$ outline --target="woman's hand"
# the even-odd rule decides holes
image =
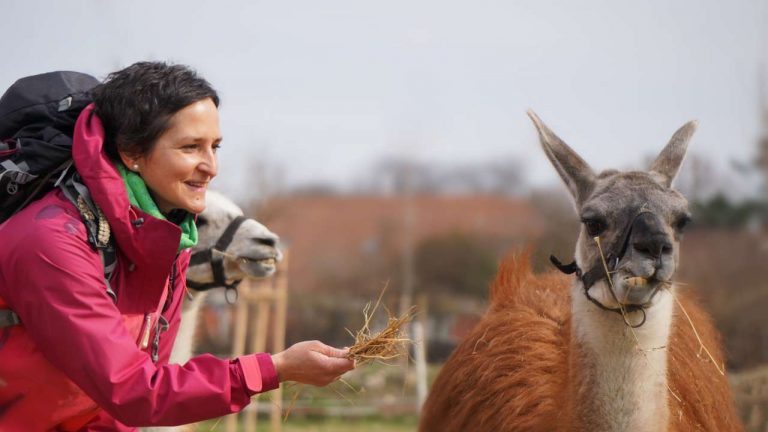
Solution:
[[[354,368],[354,362],[347,358],[348,349],[338,349],[324,344],[318,341],[305,341],[294,344],[284,351],[271,356],[280,381],[293,381],[318,386],[324,386],[334,381],[344,373]]]

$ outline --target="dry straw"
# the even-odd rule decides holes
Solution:
[[[415,312],[415,307],[411,307],[400,317],[394,317],[385,306],[388,317],[386,328],[373,335],[369,326],[380,304],[383,295],[386,290],[386,285],[376,303],[371,310],[371,303],[366,304],[363,313],[365,319],[362,328],[353,334],[348,328],[348,333],[354,338],[355,342],[349,349],[348,357],[360,365],[376,360],[385,362],[407,354],[407,345],[413,342],[407,336],[406,326],[413,319]]]
[[[385,286],[372,309],[370,301],[363,309],[364,323],[361,329],[354,333],[347,329],[348,333],[354,338],[355,342],[349,349],[348,358],[355,361],[356,367],[377,360],[383,362],[407,355],[406,345],[412,342],[407,336],[406,329],[407,325],[413,318],[416,310],[415,306],[410,308],[402,317],[396,318],[386,309],[388,316],[387,326],[381,331],[376,334],[372,334],[370,327],[371,322],[381,302],[383,295],[386,290]],[[289,406],[285,411],[283,421],[287,420],[301,392],[302,386],[301,384],[292,397]],[[339,377],[341,382],[354,391],[357,391],[348,383]],[[337,394],[351,403],[343,394],[335,390]]]

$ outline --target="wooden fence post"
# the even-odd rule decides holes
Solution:
[[[235,317],[233,337],[232,359],[244,354],[245,347],[249,304],[244,298],[239,298],[235,308]],[[226,432],[237,432],[237,414],[232,414],[226,417]],[[247,293],[250,289],[250,280],[247,279],[242,281],[238,287],[239,297],[248,297],[242,294]]]
[[[278,273],[275,280],[275,292],[276,296],[275,307],[275,316],[273,328],[272,350],[275,353],[285,350],[285,340],[287,313],[288,287],[289,253],[285,250],[282,262]],[[271,395],[271,432],[281,432],[282,428],[282,386],[273,391]]]
[[[272,338],[271,354],[285,350],[285,339],[287,308],[287,286],[288,252],[284,250],[284,257],[280,264],[276,275],[272,278],[260,280],[244,280],[240,286],[240,296],[238,301],[233,346],[233,356],[242,355],[245,350],[248,328],[250,327],[250,352],[265,352],[267,348],[268,332],[271,320],[273,329]],[[270,416],[271,432],[280,432],[282,428],[282,388],[278,387],[270,393]],[[243,427],[246,432],[256,432],[258,423],[258,404],[259,394],[253,397],[251,408],[245,410],[243,418]],[[227,432],[236,432],[237,423],[236,415],[229,415],[227,419]],[[256,319],[247,319],[249,311],[252,306],[256,307]]]

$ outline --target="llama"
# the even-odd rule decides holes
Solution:
[[[204,301],[208,288],[233,288],[238,282],[246,277],[262,278],[270,276],[276,271],[276,263],[283,257],[277,245],[280,238],[254,219],[244,217],[243,212],[239,207],[223,195],[214,191],[208,191],[206,195],[206,209],[197,217],[198,233],[198,243],[193,249],[193,257],[187,272],[187,284],[192,298],[184,303],[180,327],[171,354],[170,363],[184,364],[192,357],[193,343],[199,310]]]
[[[679,262],[679,242],[689,214],[685,198],[671,187],[697,124],[691,121],[679,129],[646,172],[609,170],[598,174],[530,111],[544,151],[571,193],[582,224],[576,247],[574,264],[563,265],[553,259],[563,272],[576,274],[575,278],[556,273],[532,275],[526,255],[506,258],[491,288],[489,309],[480,322],[454,352],[437,376],[422,412],[420,430],[425,432],[476,431],[741,431],[726,378],[720,372],[723,358],[712,322],[681,285],[672,281]]]

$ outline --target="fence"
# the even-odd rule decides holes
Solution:
[[[245,353],[248,344],[249,352],[267,352],[268,331],[270,320],[272,321],[272,330],[270,352],[279,352],[285,349],[285,338],[287,303],[288,267],[288,252],[284,250],[284,257],[278,268],[277,274],[272,279],[258,280],[245,279],[238,288],[239,297],[236,305],[232,357],[236,357]],[[280,432],[282,428],[281,415],[282,388],[269,392],[270,403],[270,432]],[[247,432],[255,432],[257,425],[257,409],[245,410],[242,416],[243,430]],[[226,432],[232,432],[238,430],[237,425],[238,415],[234,414],[226,417]],[[249,313],[255,308],[255,317]],[[254,406],[259,397],[254,398]]]
[[[737,408],[741,417],[745,424],[745,430],[748,432],[768,432],[768,365],[764,365],[750,370],[730,375],[729,379],[731,383]]]

